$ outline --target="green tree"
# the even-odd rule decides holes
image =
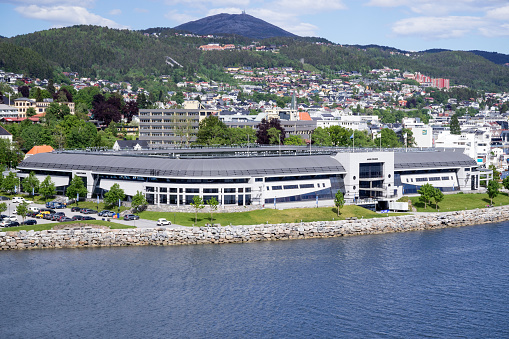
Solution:
[[[70,115],[70,111],[69,107],[65,104],[60,104],[56,102],[52,102],[48,107],[46,110],[46,113],[44,117],[47,124],[49,124],[53,121],[57,121],[62,119],[66,116]]]
[[[37,114],[34,108],[32,107],[31,107],[27,109],[26,114],[27,117],[31,117]]]
[[[501,174],[497,169],[495,165],[491,164],[490,166],[489,164],[489,169],[493,171],[493,179],[497,181],[497,183],[500,179],[500,176]]]
[[[38,192],[39,190],[40,183],[35,174],[35,172],[31,171],[28,176],[23,179],[21,183],[24,191],[29,193],[30,194]]]
[[[223,145],[230,144],[229,132],[228,128],[224,122],[220,121],[218,117],[211,115],[202,120],[199,125],[199,129],[197,133],[197,139],[194,144],[205,145]]]
[[[499,193],[499,183],[495,180],[490,180],[488,183],[487,190],[488,196],[490,199],[490,205],[493,205],[493,198],[495,198]]]
[[[507,177],[505,177],[502,182],[503,187],[508,190],[509,190],[509,176]]]
[[[184,96],[182,92],[183,91],[178,91],[172,96],[172,100],[175,101],[176,101],[177,104],[180,105],[184,102]]]
[[[145,197],[142,192],[138,191],[137,192],[133,197],[131,202],[131,206],[133,209],[133,213],[138,213],[138,212],[143,210],[147,205],[148,203]]]
[[[344,196],[342,192],[340,191],[339,191],[335,194],[334,205],[336,206],[337,212],[338,217],[340,213],[340,210],[343,206],[345,201],[344,200]]]
[[[442,191],[438,188],[435,188],[433,194],[433,199],[435,202],[435,206],[438,211],[438,203],[439,203],[444,200],[444,195]]]
[[[18,183],[19,182],[17,177],[15,173],[13,172],[9,172],[9,173],[2,181],[2,190],[6,192],[13,193],[17,187],[18,191],[19,190]]]
[[[452,134],[460,135],[461,133],[461,128],[459,123],[458,116],[459,115],[455,114],[451,117],[449,125],[451,135]]]
[[[423,202],[425,205],[425,209],[427,208],[427,204],[431,204],[431,202],[433,198],[435,193],[435,189],[431,184],[427,183],[423,185],[422,185],[417,192],[418,193],[420,194],[419,201]]]
[[[69,185],[66,190],[66,196],[70,198],[71,199],[76,199],[76,205],[78,205],[79,196],[80,197],[86,197],[86,196],[88,192],[87,188],[85,186],[81,177],[75,175],[72,179]]]
[[[8,139],[4,139],[0,138],[0,165],[4,165],[10,167],[8,168],[16,167],[21,160],[23,159],[24,155],[20,150],[16,143],[11,143]]]
[[[211,215],[211,223],[213,227],[213,212],[217,210],[218,206],[219,203],[215,197],[211,197],[207,202],[208,206],[209,204]]]
[[[111,207],[117,205],[119,201],[120,201],[124,200],[125,196],[124,190],[120,188],[120,184],[116,183],[111,186],[111,187],[109,191],[105,193],[104,197],[104,201],[108,207]]]
[[[312,144],[316,145],[317,146],[332,146],[332,141],[331,136],[328,128],[317,127],[312,133],[311,138]]]
[[[388,128],[381,129],[381,146],[385,148],[395,148],[402,147],[402,145],[399,141],[399,139],[397,135],[393,130]],[[380,145],[380,136],[375,142],[375,146],[376,146]]]
[[[54,182],[52,181],[50,176],[48,175],[42,182],[40,185],[39,189],[39,193],[44,197],[45,201],[50,197],[55,195],[56,194],[56,190]]]
[[[280,144],[281,142],[281,131],[278,129],[274,127],[272,127],[267,130],[267,134],[269,138],[269,144],[276,145]]]
[[[204,208],[204,204],[202,198],[199,196],[195,196],[193,197],[193,201],[191,204],[195,209],[195,224],[197,224],[197,214],[199,209],[203,209]]]
[[[300,136],[296,135],[290,135],[284,140],[284,144],[287,145],[294,145],[301,146],[306,144],[305,142]]]
[[[8,207],[7,208],[7,203],[3,202],[4,203],[0,203],[0,214],[6,211]]]
[[[24,221],[29,211],[28,206],[29,204],[26,202],[22,202],[16,207],[16,211],[17,215],[23,216],[22,217],[23,221]]]

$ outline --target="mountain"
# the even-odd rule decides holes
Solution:
[[[174,30],[161,28],[148,29],[158,34],[143,34],[148,32],[112,29],[104,27],[80,25],[43,31],[0,40],[0,69],[18,73],[23,73],[33,77],[58,79],[63,70],[77,72],[83,77],[100,78],[115,81],[128,81],[145,88],[145,80],[162,75],[169,75],[173,84],[186,79],[200,79],[233,82],[231,76],[224,73],[224,68],[234,66],[255,67],[292,67],[296,69],[318,70],[329,74],[342,71],[359,71],[366,75],[375,68],[389,67],[411,72],[419,72],[437,78],[449,78],[452,85],[462,85],[491,92],[506,91],[509,87],[509,67],[500,66],[472,52],[448,51],[405,53],[396,53],[394,48],[373,45],[363,46],[342,46],[323,42],[317,45],[316,38],[276,37],[257,41],[262,45],[276,45],[280,53],[268,53],[242,49],[215,51],[201,51],[198,47],[207,43],[234,44],[238,47],[250,45],[253,39],[232,35],[228,35],[217,38],[195,37],[176,35]],[[168,57],[178,62],[182,67],[167,63]]]
[[[276,37],[297,37],[297,36],[276,26],[247,14],[228,14],[222,13],[186,23],[175,27],[173,29],[187,31],[200,35],[209,35],[234,34],[256,39],[262,39]]]
[[[509,63],[509,55],[496,52],[491,52],[476,50],[471,50],[467,52],[480,56],[494,63],[499,65],[503,65]],[[429,49],[422,52],[427,53],[437,53],[446,51],[450,51],[452,50],[442,49]]]

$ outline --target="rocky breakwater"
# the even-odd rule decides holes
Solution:
[[[420,215],[410,215],[382,218],[370,219],[278,224],[267,224],[243,226],[211,227],[193,227],[182,229],[167,228],[111,230],[95,229],[90,227],[59,230],[7,232],[0,232],[0,250],[25,249],[61,248],[84,248],[97,247],[153,245],[157,246],[178,245],[203,244],[235,243],[333,237],[370,234],[376,234],[445,228],[490,223],[509,220],[509,208],[505,207]]]

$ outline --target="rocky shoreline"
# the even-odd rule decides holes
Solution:
[[[505,221],[509,220],[509,208],[504,206],[491,208],[421,215],[410,215],[381,218],[356,220],[322,221],[303,223],[269,224],[242,226],[212,227],[191,227],[184,229],[176,229],[169,227],[161,227],[150,229],[122,229],[106,230],[89,227],[59,230],[6,232],[0,232],[0,250],[31,249],[60,248],[81,248],[135,246],[143,246],[147,245],[158,246],[204,244],[239,243],[263,241],[268,241],[333,237],[401,232],[438,229],[450,227],[457,227]]]

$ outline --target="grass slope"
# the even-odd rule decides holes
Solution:
[[[484,193],[480,193],[476,194],[448,194],[444,196],[444,200],[438,206],[440,212],[449,211],[455,211],[468,209],[485,208],[490,202],[488,195]],[[414,206],[415,206],[418,212],[436,212],[435,204],[432,204],[425,209],[424,207],[424,203],[419,202],[419,196],[409,198]],[[496,206],[509,205],[509,194],[505,193],[499,193],[499,195],[493,199],[493,205]]]
[[[337,216],[336,208],[327,207],[319,208],[287,209],[283,210],[265,209],[252,211],[231,213],[213,213],[214,223],[224,226],[229,225],[251,225],[269,223],[269,224],[286,223],[339,220],[352,217],[365,218],[386,217],[386,214],[382,215],[357,206],[350,205],[342,207],[340,217]],[[139,214],[142,219],[156,220],[160,218],[165,218],[170,221],[177,224],[187,226],[203,226],[207,223],[211,223],[210,213],[198,213],[197,223],[195,223],[195,213],[152,212],[150,211],[145,211]]]

